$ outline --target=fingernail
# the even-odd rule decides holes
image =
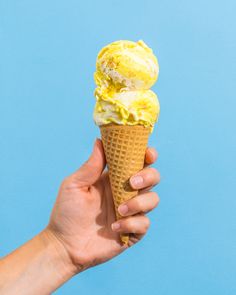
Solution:
[[[111,226],[113,231],[117,231],[120,227],[120,224],[118,223],[113,223]]]
[[[121,215],[125,215],[128,211],[128,206],[126,205],[121,205],[118,207],[118,211]]]
[[[131,177],[130,182],[131,180],[131,185],[134,187],[139,188],[143,183],[143,177],[139,175]]]

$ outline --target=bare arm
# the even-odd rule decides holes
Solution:
[[[9,295],[16,295],[20,294],[29,295],[34,294],[36,295],[49,294],[60,286],[74,275],[78,271],[72,263],[70,258],[66,250],[63,246],[48,230],[45,230],[39,234],[15,251],[4,258],[0,262],[0,294]]]

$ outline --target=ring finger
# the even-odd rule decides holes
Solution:
[[[158,206],[159,200],[159,198],[156,192],[147,192],[147,193],[139,195],[120,205],[118,208],[118,210],[121,216],[129,216],[134,215],[138,213],[146,213]]]

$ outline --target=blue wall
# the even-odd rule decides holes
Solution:
[[[160,207],[150,215],[152,224],[149,234],[143,241],[116,259],[79,275],[62,287],[56,294],[134,294],[183,295],[236,294],[236,219],[235,174],[236,160],[235,153],[236,147],[235,90],[236,70],[236,2],[232,0],[219,1],[207,0],[190,1],[184,0],[162,1],[153,0],[137,1],[83,1],[74,0],[60,1],[0,0],[0,255],[5,255],[39,232],[47,223],[61,180],[80,166],[90,153],[92,144],[99,131],[92,120],[94,102],[93,93],[94,88],[93,75],[96,55],[101,47],[110,42],[118,39],[143,40],[153,48],[159,59],[160,67],[160,77],[154,88],[159,97],[161,105],[161,117],[149,143],[157,148],[160,156],[157,166],[162,175],[162,182],[156,189],[161,198]]]

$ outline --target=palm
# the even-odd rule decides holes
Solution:
[[[85,265],[90,264],[97,264],[105,261],[122,252],[125,248],[120,242],[119,234],[111,230],[111,225],[115,220],[115,215],[110,185],[107,172],[104,172],[95,184],[90,186],[86,186],[82,188],[70,182],[70,186],[61,187],[53,212],[50,225],[63,241],[70,253],[76,263]],[[80,253],[87,253],[85,255]]]

